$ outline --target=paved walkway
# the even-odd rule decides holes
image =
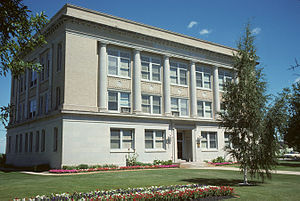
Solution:
[[[67,174],[69,173],[64,174],[60,174],[45,172],[39,172],[21,171],[21,173],[22,173],[34,175],[56,176],[58,176],[74,175],[87,174],[92,174],[110,172],[114,172],[133,171],[142,171],[142,169],[136,169],[138,170],[131,170],[113,171],[101,171],[89,172],[77,173],[73,173]],[[212,166],[195,165],[188,167],[184,167],[184,169],[198,169],[217,170],[223,170],[236,171],[240,171],[239,168],[222,166],[210,167]],[[272,171],[273,174],[277,174],[294,175],[300,175],[300,172],[294,171],[283,171],[277,170],[279,171]],[[156,169],[143,169],[144,170],[158,170]],[[171,169],[178,169],[176,168],[168,168]]]
[[[187,167],[187,169],[201,169],[218,170],[225,170],[236,171],[240,171],[240,169],[238,168],[233,167],[219,166],[212,167],[210,166],[199,166],[193,165],[195,166]],[[278,174],[295,175],[300,175],[300,172],[294,171],[287,171],[275,170],[271,172],[274,174]]]

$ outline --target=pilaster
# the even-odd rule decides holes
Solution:
[[[99,56],[100,62],[99,61],[98,80],[98,103],[99,111],[107,111],[107,54],[106,45],[108,44],[100,42],[99,47],[100,48],[99,52]]]
[[[169,56],[164,56],[164,60],[163,77],[163,91],[164,109],[164,114],[167,115],[171,115],[171,105],[170,88],[170,69]]]
[[[134,51],[134,58],[133,75],[132,79],[133,81],[133,112],[135,113],[139,113],[142,111],[141,108],[141,66],[140,51],[136,49]]]
[[[190,97],[191,113],[191,117],[197,117],[197,104],[196,87],[196,77],[195,62],[192,61],[190,64]]]
[[[214,85],[213,87],[214,103],[214,110],[215,118],[219,117],[218,116],[219,111],[220,113],[220,106],[219,89],[218,72],[218,68],[216,65],[214,68],[213,77],[213,81]]]

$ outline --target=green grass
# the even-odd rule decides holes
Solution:
[[[8,200],[16,197],[20,198],[53,193],[72,192],[85,192],[100,189],[109,189],[135,187],[139,187],[157,185],[168,185],[179,184],[196,183],[212,185],[228,185],[234,187],[240,199],[232,199],[235,200],[270,200],[274,201],[279,200],[299,200],[300,196],[300,192],[298,189],[300,185],[300,176],[288,175],[283,175],[277,174],[273,176],[272,180],[268,180],[264,183],[258,182],[256,186],[246,187],[240,187],[236,184],[242,181],[242,175],[238,172],[232,171],[210,170],[176,169],[161,169],[157,170],[132,171],[122,172],[103,172],[95,174],[76,175],[66,176],[51,176],[29,175],[16,172],[5,173],[0,171],[0,200]]]

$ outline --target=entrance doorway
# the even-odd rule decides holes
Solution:
[[[178,159],[183,159],[184,142],[184,133],[182,132],[178,132],[177,135],[177,151]]]

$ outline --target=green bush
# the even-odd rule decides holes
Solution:
[[[86,164],[81,164],[77,166],[76,165],[76,169],[88,169],[90,167]]]
[[[166,160],[168,161],[160,160],[154,160],[153,163],[153,165],[172,165],[172,160]]]
[[[136,162],[136,165],[141,166],[149,166],[154,165],[152,163],[148,163]]]
[[[137,160],[138,154],[134,153],[132,154],[128,154],[126,157],[126,166],[136,166],[137,164]]]
[[[218,157],[217,158],[212,160],[212,163],[221,163],[226,162],[224,158],[220,156]]]

